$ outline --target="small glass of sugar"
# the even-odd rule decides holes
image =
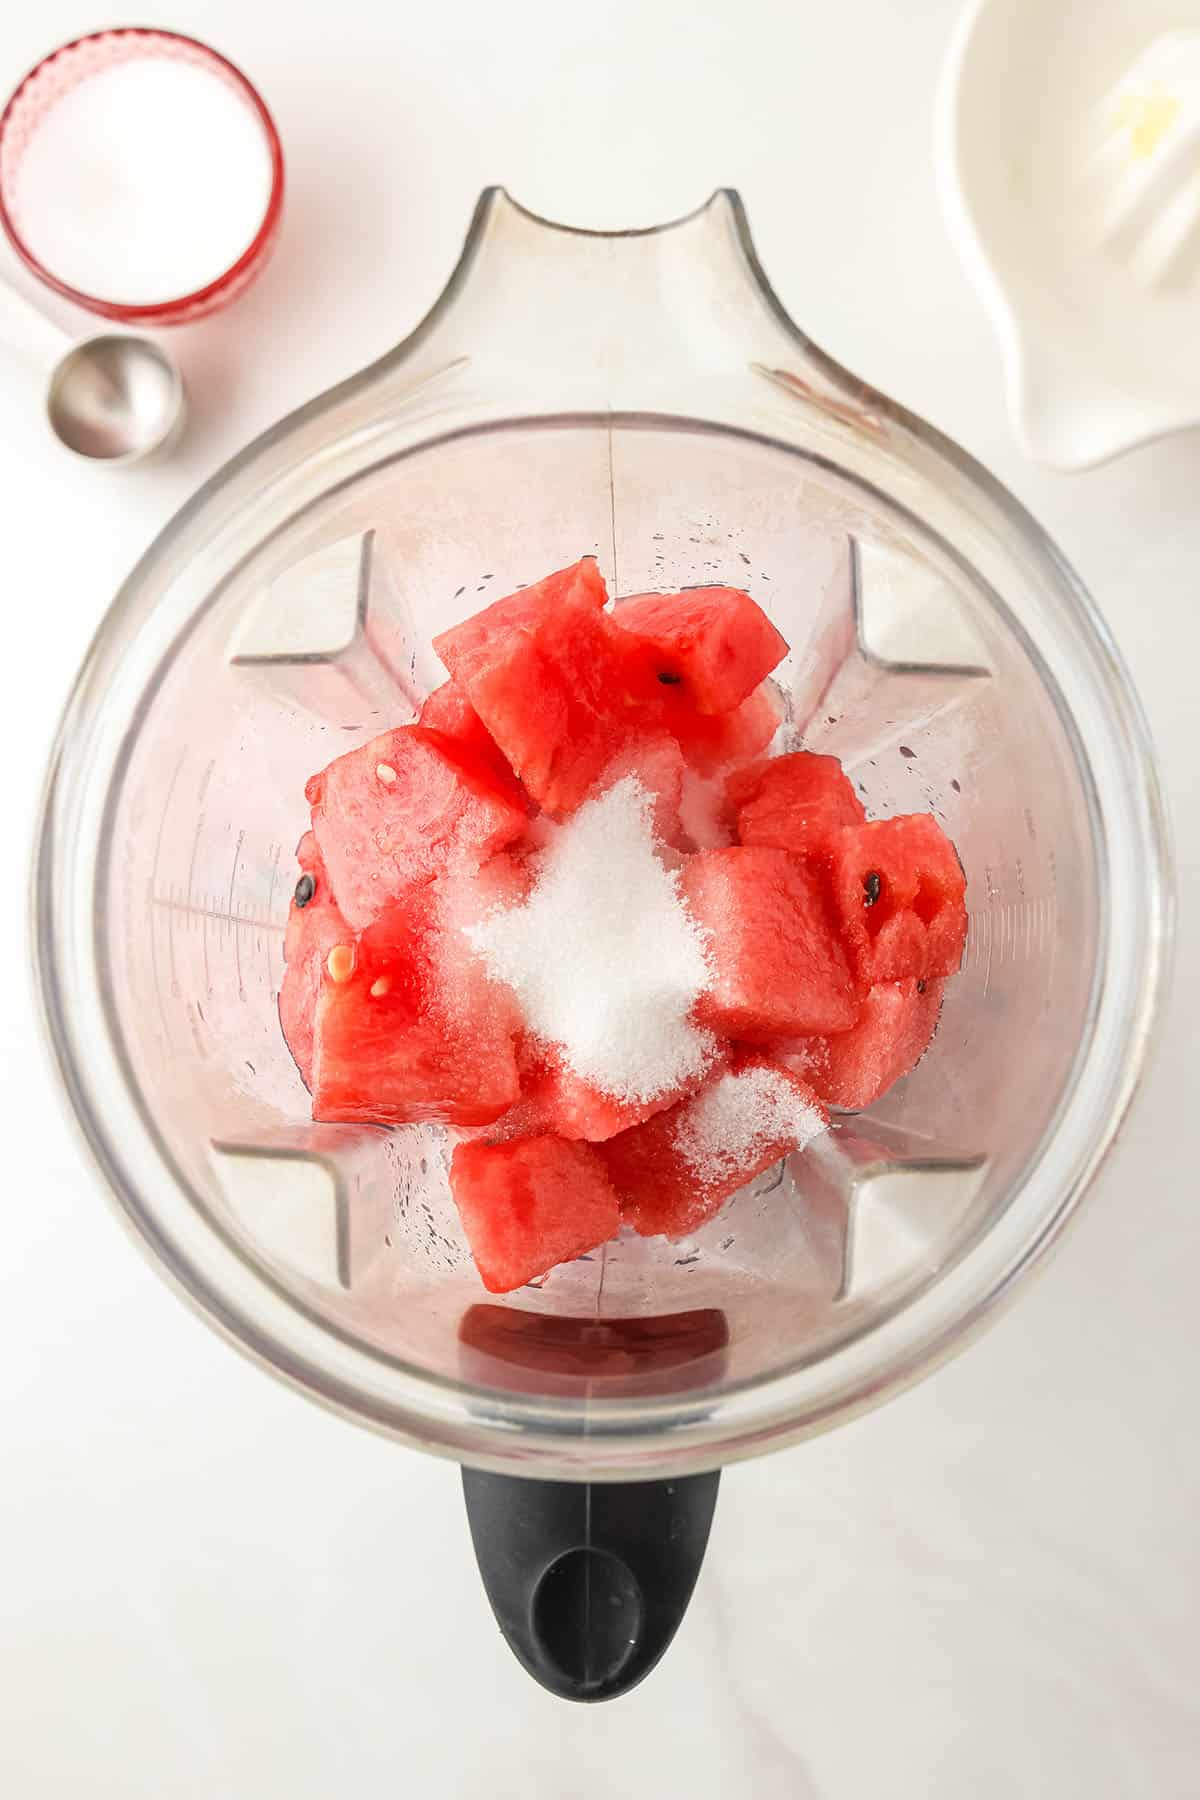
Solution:
[[[50,54],[22,81],[0,116],[0,224],[32,273],[78,305],[120,322],[163,325],[187,322],[216,310],[245,289],[263,267],[279,232],[284,186],[282,148],[272,118],[253,85],[229,61],[194,39],[164,31],[122,27],[81,38]]]

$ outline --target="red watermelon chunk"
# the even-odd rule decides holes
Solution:
[[[566,1139],[601,1142],[639,1123],[670,1104],[672,1096],[666,1095],[647,1101],[622,1100],[605,1093],[568,1069],[560,1067],[548,1070],[542,1084],[539,1097],[554,1131]]]
[[[773,848],[736,846],[699,853],[686,861],[681,878],[684,898],[695,919],[709,932],[713,981],[695,1007],[696,1021],[734,1039],[750,1041],[842,1031],[853,1025],[858,1015],[858,996],[818,878],[787,852]]]
[[[644,646],[618,629],[601,609],[604,585],[591,558],[485,610],[477,618],[436,639],[434,645],[529,794],[550,814],[561,817],[577,807],[621,750],[638,721],[653,724],[658,691]]]
[[[507,784],[464,746],[421,726],[406,726],[384,733],[366,745],[335,760],[309,782],[306,792],[312,806],[313,829],[338,904],[352,927],[363,929],[413,887],[434,879],[460,856],[478,864],[519,836],[527,825],[527,814]]]
[[[688,766],[685,772],[681,805],[682,847],[689,852],[728,847],[734,845],[733,817],[725,797],[724,778],[720,776],[706,777]]]
[[[454,1151],[450,1172],[451,1189],[483,1283],[491,1292],[510,1292],[561,1264],[593,1250],[615,1236],[621,1222],[618,1202],[598,1153],[585,1144],[544,1135],[497,1144],[478,1141],[460,1144]]]
[[[507,1137],[520,1132],[553,1132],[567,1139],[600,1142],[630,1128],[677,1103],[691,1089],[699,1086],[705,1076],[646,1100],[621,1099],[607,1093],[565,1066],[556,1049],[540,1040],[532,1039],[517,1053],[521,1076],[521,1099],[501,1123]]]
[[[324,1122],[361,1122],[394,1125],[418,1121],[436,1121],[461,1126],[482,1126],[498,1118],[518,1098],[519,1086],[514,1044],[519,1020],[508,990],[492,984],[463,934],[448,923],[437,886],[416,891],[351,942],[327,956],[317,1012],[313,1066],[313,1117]]]
[[[847,1032],[825,1038],[813,1037],[782,1057],[783,1064],[802,1076],[827,1104],[855,1112],[869,1106],[896,1082],[915,1068],[933,1037],[940,1011],[945,980],[934,978],[927,981],[914,979],[876,984],[865,995],[859,1022]]]
[[[435,730],[458,743],[474,757],[491,769],[503,786],[510,785],[519,792],[519,785],[502,753],[472,706],[465,692],[458,683],[451,679],[429,694],[422,706],[418,722],[428,729]]]
[[[959,968],[966,936],[965,878],[953,845],[931,814],[912,814],[844,829],[831,860],[831,881],[834,904],[851,962],[863,983],[948,976]]]
[[[651,796],[653,803],[652,817],[655,835],[663,845],[681,849],[685,843],[681,821],[686,763],[678,742],[669,732],[658,730],[633,738],[606,768],[595,784],[593,794],[600,795],[627,775],[634,775]]]
[[[772,683],[766,682],[730,713],[712,716],[699,713],[685,697],[680,697],[676,689],[666,688],[660,701],[662,722],[676,736],[688,764],[702,775],[711,775],[760,756],[770,742],[783,718],[782,703]]]
[[[315,1014],[328,952],[337,945],[351,941],[351,931],[335,902],[314,835],[308,831],[301,840],[296,856],[302,871],[289,911],[284,943],[285,970],[277,1004],[284,1037],[306,1086],[311,1089]]]
[[[713,1217],[731,1195],[825,1128],[826,1113],[809,1086],[799,1077],[760,1058],[746,1058],[708,1083],[699,1093],[600,1146],[600,1153],[620,1200],[623,1220],[643,1236],[687,1237]]]
[[[730,712],[740,705],[786,655],[789,646],[756,602],[743,591],[725,587],[708,587],[671,594],[644,593],[621,601],[613,615],[620,626],[642,638],[652,649],[657,676],[662,684],[679,687],[699,713],[711,715]]]
[[[518,844],[510,849],[500,852],[478,867],[457,865],[438,878],[436,888],[440,918],[446,927],[460,932],[469,930],[493,912],[520,905],[527,899],[533,882],[533,874],[524,854],[524,845]]]
[[[732,773],[726,780],[726,797],[736,813],[736,834],[741,844],[772,846],[828,861],[843,827],[865,822],[866,812],[836,757],[802,751],[760,760]]]
[[[527,900],[533,881],[533,872],[527,863],[524,844],[517,842],[475,868],[469,864],[444,876],[439,885],[448,901],[448,915],[457,926],[474,925],[491,913],[504,911]],[[455,898],[462,901],[455,906]]]
[[[434,650],[454,677],[480,651],[487,653],[502,637],[515,630],[527,629],[536,631],[561,608],[572,614],[584,609],[599,612],[606,605],[607,591],[595,558],[589,556],[493,603],[432,640]]]

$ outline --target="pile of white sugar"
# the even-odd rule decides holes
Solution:
[[[791,1149],[801,1150],[826,1127],[818,1108],[806,1103],[786,1076],[768,1067],[754,1067],[724,1074],[682,1108],[674,1139],[675,1147],[700,1185],[718,1184],[750,1166],[770,1148],[783,1143]]]
[[[677,874],[665,868],[656,851],[652,821],[654,798],[633,774],[582,806],[555,834],[543,856],[537,880],[523,905],[494,913],[468,930],[492,977],[513,988],[531,1031],[555,1045],[568,1068],[607,1094],[622,1100],[649,1101],[701,1074],[714,1055],[714,1039],[690,1021],[690,1010],[711,979],[704,936],[682,903]]]
[[[273,167],[264,125],[247,100],[222,75],[199,64],[147,54],[91,73],[51,104],[36,125],[16,171],[14,205],[17,226],[33,254],[55,277],[89,296],[137,306],[186,298],[219,278],[249,249],[263,222],[272,189]]]

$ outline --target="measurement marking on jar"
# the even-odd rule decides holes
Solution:
[[[238,835],[231,873],[228,894],[228,914],[231,920],[235,917],[233,903],[240,857],[245,838],[244,829]],[[234,943],[238,993],[240,1000],[245,1001],[246,995],[241,960],[241,939],[235,932]]]
[[[203,925],[210,921],[229,927],[271,932],[283,937],[287,925],[255,914],[233,912],[216,901],[205,905],[202,900],[189,900],[178,898],[174,890],[169,890],[165,895],[152,895],[152,904],[157,908],[174,915],[195,919]]]
[[[159,973],[156,935],[152,926],[149,934],[152,977],[160,1018],[164,1046],[169,1049],[172,1043],[171,1035]],[[151,901],[153,898],[152,889],[150,889]]]
[[[274,915],[274,895],[278,880],[281,856],[281,847],[278,843],[272,846],[272,866],[267,905],[267,913],[269,917]]]
[[[198,1052],[202,1057],[208,1055],[208,1047],[202,1038],[199,1027],[198,1018],[202,1019],[203,1015],[198,1006],[188,1004],[186,1012],[194,1043]]]
[[[274,896],[279,876],[282,847],[279,843],[272,846],[272,863],[267,905],[267,913],[269,917],[273,916],[274,910]],[[269,947],[267,952],[268,968],[268,976],[271,977],[270,956]],[[258,946],[263,947],[261,937]]]
[[[216,765],[214,758],[208,763],[197,797],[197,821],[194,833],[188,872],[187,894],[189,902],[194,892],[195,869],[201,838],[205,825],[204,805]],[[204,976],[207,992],[213,992],[206,934],[203,943]]]
[[[157,883],[166,827],[172,813],[172,804],[176,787],[188,755],[186,748],[180,755],[172,775],[158,825],[150,884],[152,896]],[[151,930],[150,939],[152,974],[165,1040],[170,1045],[171,1037],[159,975],[157,939]],[[173,941],[168,920],[168,936],[173,994],[177,990]]]

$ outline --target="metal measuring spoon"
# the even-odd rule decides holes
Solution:
[[[53,433],[68,450],[86,459],[102,461],[112,467],[129,466],[165,447],[182,425],[186,400],[181,376],[169,356],[145,337],[113,330],[76,342],[54,325],[17,291],[0,282],[0,341],[15,352],[47,382],[46,414]]]

